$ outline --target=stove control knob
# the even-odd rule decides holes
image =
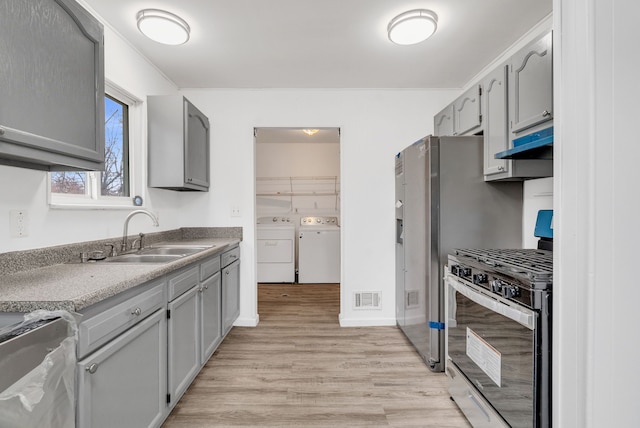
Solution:
[[[502,293],[503,297],[508,298],[512,298],[519,297],[520,295],[520,289],[516,286],[506,286],[502,288]]]
[[[461,267],[460,272],[460,276],[467,277],[471,275],[471,269],[467,267]]]
[[[473,283],[476,284],[485,284],[488,282],[488,278],[487,274],[480,273],[478,274],[474,274],[473,277]]]
[[[496,293],[502,293],[503,288],[506,284],[502,281],[498,279],[494,279],[496,280],[492,280],[490,284],[491,288],[492,291]]]
[[[278,221],[277,217],[275,217],[271,220],[274,222],[277,222]]]
[[[450,269],[452,274],[456,276],[460,276],[460,266],[458,265],[452,265]]]

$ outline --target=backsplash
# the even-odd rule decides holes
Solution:
[[[0,253],[0,275],[7,275],[38,268],[79,260],[79,254],[83,252],[100,251],[108,251],[107,244],[114,244],[118,245],[121,241],[121,236],[108,239],[82,242],[22,251]],[[144,235],[145,245],[149,245],[160,242],[179,240],[188,240],[206,238],[233,238],[242,240],[242,227],[210,227],[197,227],[195,228],[184,228],[154,233],[149,233]],[[133,235],[128,237],[129,244],[139,236]]]

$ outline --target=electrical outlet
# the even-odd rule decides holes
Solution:
[[[240,209],[239,207],[232,207],[231,210],[231,217],[239,217],[241,216]]]
[[[28,236],[27,219],[27,210],[10,210],[10,219],[11,237],[24,237]]]

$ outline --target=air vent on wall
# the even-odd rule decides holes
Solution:
[[[354,292],[354,309],[380,309],[380,292]]]
[[[406,292],[406,309],[414,308],[420,306],[419,295],[419,290],[411,290]]]

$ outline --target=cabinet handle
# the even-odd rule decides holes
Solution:
[[[5,131],[3,127],[0,127],[0,135],[4,135]]]
[[[141,315],[142,311],[141,308],[137,307],[135,309],[131,311],[131,314],[137,316]]]
[[[542,117],[546,117],[551,115],[551,113],[549,111],[545,110],[542,113]]]
[[[498,171],[503,171],[506,169],[502,166],[498,166]]]
[[[208,285],[205,285],[204,288],[205,290],[208,289]]]
[[[226,270],[225,273],[227,275],[229,275],[230,271],[228,270]]]
[[[94,363],[85,368],[86,371],[91,374],[95,374],[96,373],[98,368],[98,364]]]
[[[198,291],[199,293],[203,293],[204,289],[202,286],[200,287],[199,287]]]

